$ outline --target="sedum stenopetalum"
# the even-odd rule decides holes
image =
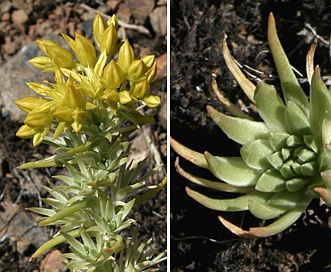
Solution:
[[[130,156],[130,145],[126,137],[141,128],[144,124],[154,122],[153,116],[161,102],[160,97],[148,93],[157,71],[155,56],[136,57],[133,49],[128,41],[119,42],[117,37],[118,25],[115,14],[106,22],[99,14],[93,19],[93,33],[95,44],[77,32],[74,39],[65,34],[62,34],[72,51],[63,48],[51,40],[37,40],[39,47],[45,55],[33,58],[30,63],[44,72],[53,72],[55,82],[28,82],[28,86],[37,93],[38,97],[26,97],[15,102],[28,115],[16,135],[22,138],[33,138],[33,146],[44,143],[53,147],[54,155],[36,162],[31,162],[21,165],[20,169],[57,166],[66,168],[68,174],[55,176],[56,182],[44,187],[51,197],[43,200],[50,208],[37,207],[28,209],[42,215],[40,226],[57,225],[59,230],[55,236],[43,245],[32,255],[30,261],[55,245],[65,242],[70,244],[71,253],[62,254],[69,260],[66,266],[73,271],[148,271],[157,263],[164,260],[165,252],[158,254],[156,249],[151,248],[151,240],[138,244],[137,230],[132,232],[132,237],[121,236],[124,230],[136,224],[134,219],[127,216],[133,207],[140,204],[157,193],[166,184],[166,176],[157,186],[148,186],[145,181],[159,170],[160,165],[147,172],[143,169],[147,159],[134,163]]]
[[[296,222],[305,211],[314,198],[321,198],[327,206],[331,206],[331,90],[326,86],[321,78],[319,66],[313,67],[314,45],[309,51],[307,57],[307,72],[310,85],[310,98],[306,96],[293,72],[292,68],[278,38],[273,14],[269,14],[268,24],[268,41],[280,80],[283,99],[277,94],[275,87],[262,81],[258,82],[256,86],[243,74],[230,55],[225,35],[223,41],[223,53],[226,64],[247,96],[256,107],[262,121],[255,121],[243,113],[233,104],[225,99],[225,106],[231,115],[225,115],[208,105],[207,110],[212,119],[225,133],[228,137],[241,145],[240,157],[226,157],[214,156],[208,152],[202,154],[187,148],[172,138],[171,145],[178,154],[187,160],[198,166],[209,170],[219,181],[214,181],[195,176],[182,169],[177,161],[176,168],[179,173],[192,182],[213,189],[236,194],[233,198],[221,199],[211,198],[187,187],[186,191],[189,196],[208,208],[226,212],[250,211],[253,216],[263,220],[268,220],[267,225],[260,227],[252,227],[248,230],[244,230],[219,216],[220,221],[235,234],[246,237],[264,237],[274,235],[283,231]]]

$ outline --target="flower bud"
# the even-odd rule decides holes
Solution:
[[[69,36],[63,33],[61,33],[62,36],[73,51],[75,51],[75,40],[73,39]]]
[[[35,92],[41,95],[45,96],[49,96],[53,89],[43,84],[36,82],[26,82],[26,83],[28,86],[30,88]]]
[[[113,52],[116,47],[117,41],[117,31],[113,24],[111,24],[104,32],[99,47],[101,52],[106,51],[107,56],[112,55]]]
[[[118,57],[118,64],[122,70],[124,74],[126,74],[130,65],[134,59],[134,51],[127,39],[121,46],[119,50]]]
[[[47,55],[48,55],[46,48],[48,46],[53,46],[57,45],[54,41],[46,39],[37,39],[36,42],[38,45],[38,46],[43,53]]]
[[[134,60],[131,64],[128,70],[128,76],[130,80],[137,81],[143,77],[145,73],[147,67],[143,61],[144,60]]]
[[[48,127],[43,130],[40,131],[36,133],[33,137],[33,146],[35,147],[41,144],[43,140],[47,134],[50,129],[50,124]]]
[[[130,91],[133,96],[139,99],[142,99],[145,95],[145,93],[149,90],[150,86],[148,82],[145,80],[144,80],[140,82],[131,82],[131,86]]]
[[[157,73],[157,63],[155,60],[152,66],[146,73],[147,82],[150,83],[153,81]]]
[[[19,100],[16,100],[15,103],[19,108],[27,113],[31,112],[33,110],[48,102],[48,101],[43,99],[29,96],[27,97],[25,97]]]
[[[65,96],[63,100],[63,105],[68,106],[71,108],[76,108],[78,107],[83,108],[86,102],[82,95],[80,91],[77,90],[74,86],[70,85],[67,86],[67,87]]]
[[[53,114],[58,122],[63,122],[70,123],[74,121],[72,115],[72,110],[67,106],[61,105],[57,107]]]
[[[32,128],[25,124],[23,125],[22,125],[16,133],[16,136],[24,139],[33,137],[33,135],[35,135],[38,131],[38,129],[36,128]]]
[[[29,63],[33,65],[35,67],[41,69],[45,72],[50,72],[54,71],[53,62],[50,58],[51,57],[45,56],[38,56],[34,58],[30,60],[29,59]]]
[[[40,111],[31,111],[24,121],[25,124],[32,128],[42,128],[47,125],[52,123],[53,119],[51,114]]]
[[[96,53],[93,45],[92,42],[82,35],[78,33],[76,33],[75,42],[75,50],[76,56],[80,63],[85,66],[89,66],[93,68],[96,62]]]
[[[144,57],[143,56],[142,60],[145,64],[147,68],[148,69],[149,69],[154,65],[155,61],[155,55],[148,55]]]
[[[56,43],[52,41],[48,40],[37,40],[37,42],[41,50],[47,55],[60,67],[65,67],[63,68],[72,67],[74,64],[73,59],[71,53],[67,50],[63,48]]]
[[[123,105],[128,103],[132,101],[132,97],[129,91],[125,90],[121,92],[119,92],[119,100],[120,104],[124,104]]]
[[[93,21],[93,26],[92,24],[94,38],[97,44],[100,45],[103,34],[105,30],[105,23],[103,19],[100,14],[96,14],[96,15]]]
[[[116,109],[117,107],[117,103],[119,100],[119,94],[118,92],[114,90],[107,89],[106,88],[105,93],[102,97],[102,98],[112,109]]]
[[[110,26],[111,24],[114,25],[115,29],[118,30],[118,22],[117,17],[118,16],[115,15],[111,16],[107,22],[107,25]]]
[[[150,108],[154,108],[158,107],[161,103],[161,100],[159,96],[153,95],[145,95],[143,99],[143,100],[148,107]]]
[[[105,88],[110,89],[114,89],[119,88],[123,81],[124,77],[123,78],[122,72],[118,64],[113,60],[112,59],[106,67],[105,67],[102,79],[103,85],[104,83]]]

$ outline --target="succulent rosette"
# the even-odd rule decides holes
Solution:
[[[242,113],[238,113],[239,109],[229,102],[225,105],[232,116],[220,112],[208,105],[207,110],[213,120],[225,133],[228,137],[241,145],[240,152],[241,157],[225,157],[215,156],[207,152],[203,154],[191,150],[171,138],[171,144],[173,148],[179,155],[200,167],[208,169],[219,181],[212,181],[195,176],[182,169],[177,161],[176,168],[179,173],[190,181],[209,188],[237,194],[234,198],[218,199],[211,198],[187,187],[186,190],[188,195],[203,205],[211,209],[230,212],[250,211],[253,216],[263,220],[267,220],[267,225],[260,227],[252,227],[248,230],[241,229],[220,216],[220,221],[235,234],[246,237],[264,237],[274,235],[286,229],[298,220],[314,198],[321,198],[327,206],[331,206],[331,95],[331,91],[324,83],[321,77],[319,67],[314,68],[312,63],[315,47],[313,45],[307,56],[307,71],[310,84],[310,95],[309,100],[294,73],[277,35],[274,17],[270,13],[268,23],[268,40],[270,48],[280,79],[283,100],[278,94],[275,87],[262,81],[258,82],[256,86],[248,79],[244,75],[231,57],[224,36],[223,43],[223,53],[226,64],[248,97],[255,105],[261,120],[256,121]]]

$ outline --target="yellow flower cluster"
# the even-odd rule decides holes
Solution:
[[[53,133],[53,139],[57,138],[64,130],[70,127],[76,132],[80,131],[87,111],[97,108],[98,101],[103,101],[103,106],[110,109],[116,114],[119,103],[135,110],[138,101],[153,109],[160,105],[160,97],[145,93],[150,89],[150,85],[156,75],[157,69],[155,57],[151,55],[141,58],[136,58],[132,47],[128,41],[118,43],[117,38],[118,24],[115,14],[106,23],[98,13],[93,21],[93,34],[97,49],[97,52],[92,42],[77,32],[74,39],[65,34],[62,35],[74,53],[76,58],[67,50],[50,40],[37,40],[37,44],[45,55],[33,58],[30,63],[44,72],[55,72],[55,83],[50,83],[46,85],[34,82],[27,83],[30,88],[43,97],[26,97],[15,102],[20,108],[28,114],[23,125],[17,132],[17,136],[23,138],[33,138],[33,146],[39,145],[55,123],[56,127]],[[113,59],[117,54],[117,62]]]

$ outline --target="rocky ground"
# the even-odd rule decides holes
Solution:
[[[315,0],[287,0],[283,1],[249,0],[240,1],[234,0],[199,0],[195,1],[185,0],[178,1],[170,0],[171,24],[170,38],[171,48],[170,120],[172,137],[199,152],[210,151],[213,155],[238,156],[239,152],[238,145],[228,140],[222,132],[211,121],[206,112],[206,105],[211,105],[222,111],[221,106],[211,87],[211,73],[216,74],[219,87],[224,94],[254,117],[254,109],[245,98],[224,64],[221,52],[221,38],[224,32],[228,35],[228,44],[233,55],[240,64],[245,66],[245,72],[250,79],[262,78],[277,85],[276,71],[267,44],[266,30],[268,13],[272,11],[276,19],[279,36],[292,65],[302,74],[301,81],[305,82],[305,56],[315,34],[318,39],[318,47],[316,51],[315,63],[320,65],[323,75],[328,76],[331,70],[328,41],[330,35],[331,7],[329,1]],[[171,232],[170,242],[171,262],[171,271],[177,272],[188,271],[331,271],[331,259],[327,249],[331,242],[331,231],[329,227],[330,211],[318,201],[313,202],[304,216],[292,227],[278,236],[265,239],[251,240],[239,239],[223,227],[217,219],[218,213],[207,209],[198,204],[186,195],[184,189],[189,183],[177,174],[173,167],[176,154],[171,150],[170,216]],[[242,224],[244,228],[259,223],[252,218],[249,213],[239,213],[231,215],[223,213],[230,221]],[[181,160],[181,164],[184,169],[199,176],[210,177],[210,173],[204,172]]]
[[[96,11],[106,16],[114,14],[121,20],[120,35],[121,39],[129,39],[136,53],[142,55],[155,54],[158,62],[158,82],[153,89],[153,93],[160,95],[164,102],[157,115],[155,125],[146,127],[143,132],[137,135],[133,141],[134,155],[139,155],[151,152],[149,140],[153,142],[156,148],[152,156],[155,160],[159,160],[164,163],[166,170],[166,96],[166,1],[145,0],[141,1],[127,0],[107,0],[76,1],[50,0],[44,1],[14,0],[10,1],[0,1],[0,105],[1,109],[0,120],[0,271],[65,271],[62,267],[59,249],[64,252],[68,245],[63,245],[29,264],[28,260],[31,254],[57,230],[53,228],[41,228],[37,226],[37,216],[24,210],[28,207],[40,205],[40,198],[47,196],[41,185],[45,185],[59,169],[18,171],[16,167],[24,162],[40,159],[50,155],[50,151],[42,145],[34,150],[30,141],[20,139],[14,136],[24,117],[12,101],[33,93],[25,85],[26,81],[41,81],[45,79],[45,75],[28,64],[28,60],[41,53],[34,41],[38,38],[50,38],[63,45],[59,33],[63,32],[71,36],[77,31],[91,37],[91,23]],[[167,216],[166,203],[166,190],[163,190],[153,199],[133,212],[131,216],[135,218],[140,226],[140,235],[142,240],[153,237],[153,247],[158,247],[160,252],[166,248],[166,220]],[[161,271],[166,271],[166,264],[162,263],[159,267]]]

